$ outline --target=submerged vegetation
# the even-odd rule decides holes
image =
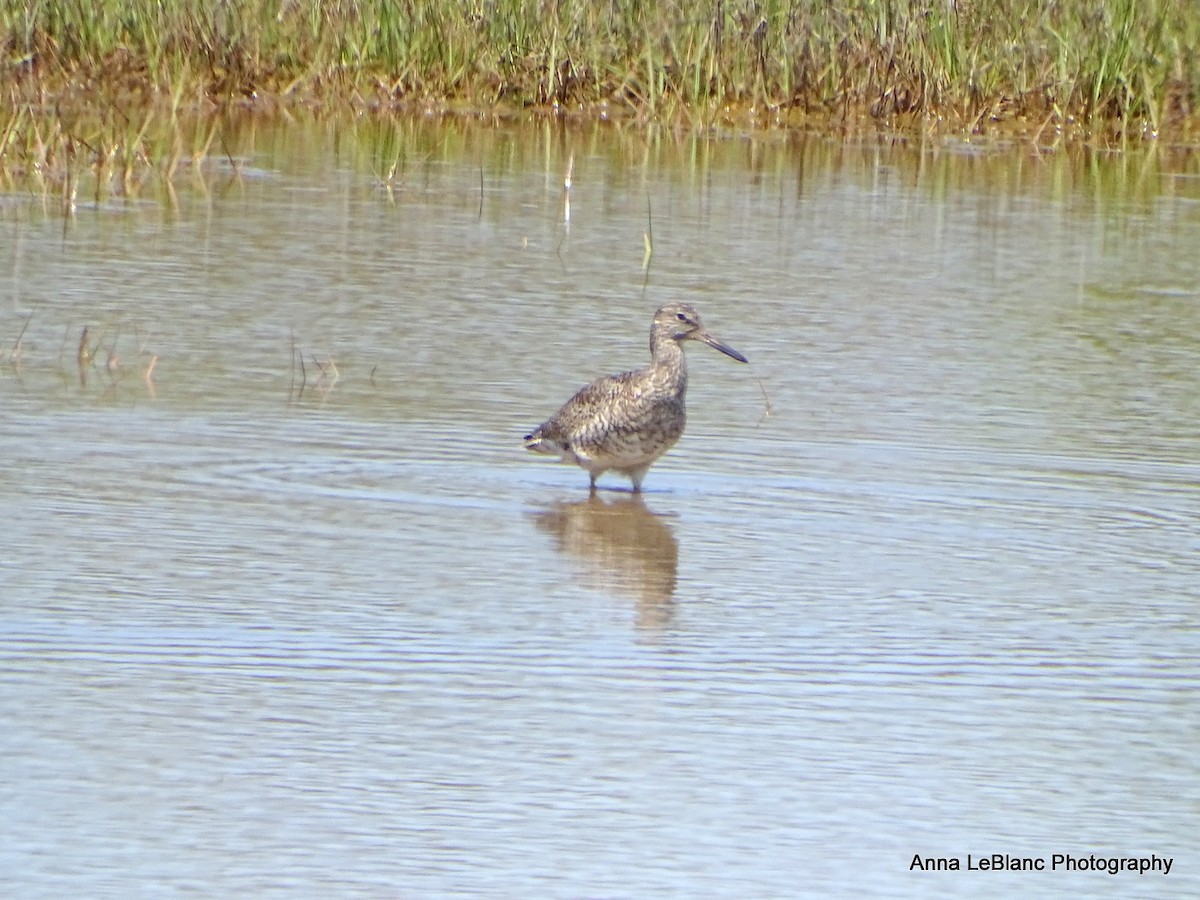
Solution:
[[[1191,0],[847,0],[834,4],[809,0],[607,0],[248,0],[245,4],[196,0],[28,0],[0,5],[0,169],[7,177],[35,175],[69,183],[74,160],[120,181],[149,163],[168,173],[212,150],[218,117],[240,109],[276,111],[294,107],[412,112],[543,110],[561,115],[628,117],[685,126],[826,127],[876,121],[888,127],[975,132],[1012,128],[1036,135],[1154,137],[1166,132],[1190,135],[1200,94],[1200,16]]]

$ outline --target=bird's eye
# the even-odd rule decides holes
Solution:
[[[687,317],[684,313],[680,312],[681,313],[677,313],[677,319],[682,322],[687,322]]]

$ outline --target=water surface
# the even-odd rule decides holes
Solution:
[[[6,525],[0,580],[0,747],[6,884],[19,896],[943,896],[950,893],[1169,897],[1200,892],[1200,682],[1200,462],[1200,166],[1194,153],[1164,146],[1118,153],[879,140],[850,146],[801,135],[695,137],[617,128],[367,122],[260,128],[230,135],[232,161],[209,163],[170,194],[149,182],[138,197],[80,204],[73,215],[23,195],[0,203],[0,263],[8,271],[0,313],[0,497]],[[671,297],[693,301],[713,330],[752,360],[749,368],[692,346],[688,433],[633,497],[614,475],[589,499],[586,472],[525,454],[519,439],[590,377],[642,364],[652,309]],[[909,872],[911,857],[997,854],[1174,857],[1171,875]],[[94,358],[76,359],[85,324]],[[573,158],[568,219],[562,180]]]

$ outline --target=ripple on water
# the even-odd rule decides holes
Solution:
[[[6,763],[0,868],[15,895],[444,896],[794,896],[977,894],[981,883],[911,878],[911,854],[1086,851],[1188,854],[1197,820],[1197,545],[1195,227],[1190,183],[1152,152],[1126,183],[1101,159],[976,157],[791,141],[698,142],[681,171],[677,143],[610,129],[591,135],[581,156],[569,131],[375,130],[364,119],[323,156],[313,135],[287,160],[253,157],[223,189],[182,197],[168,220],[133,202],[119,218],[82,206],[67,228],[13,212],[13,314],[0,323],[8,349],[26,321],[24,366],[0,366],[0,493],[6,522],[0,576],[0,756]],[[588,498],[585,473],[526,456],[519,438],[585,379],[643,362],[645,315],[669,296],[685,296],[752,361],[748,369],[695,353],[687,437],[648,474],[644,498],[609,490]],[[420,160],[385,201],[370,174],[352,171],[363,136]],[[124,353],[126,375],[69,372],[80,323],[89,321]],[[999,886],[1064,897],[1152,890],[1149,882],[1061,876]],[[288,377],[298,355],[338,361],[336,384],[312,367],[302,395]],[[579,189],[570,232],[563,229],[561,174],[574,151]],[[647,199],[654,209],[655,266],[641,268]],[[143,348],[161,356],[153,386],[137,374]],[[1170,889],[1194,895],[1195,876],[1183,867]]]

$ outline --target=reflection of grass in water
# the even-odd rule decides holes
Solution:
[[[153,375],[160,357],[149,349],[149,338],[136,323],[132,326],[133,340],[136,350],[131,349],[129,337],[123,337],[120,320],[114,318],[103,324],[97,334],[88,324],[81,327],[75,349],[74,368],[68,363],[67,350],[72,341],[73,327],[68,324],[63,331],[56,358],[52,359],[44,352],[36,352],[41,344],[35,340],[32,350],[27,339],[34,316],[31,312],[22,321],[14,340],[0,339],[0,346],[6,346],[6,352],[0,356],[0,375],[11,375],[22,380],[27,372],[54,370],[67,381],[76,380],[82,390],[98,385],[106,398],[114,397],[118,386],[128,377],[135,374],[144,385],[145,393],[152,398],[157,394]]]
[[[99,324],[51,326],[31,313],[10,324],[0,318],[0,395],[13,384],[28,396],[62,391],[105,400],[159,398],[158,364],[164,358],[170,365],[165,381],[164,400],[178,403],[183,395],[211,394],[214,383],[223,384],[220,363],[212,364],[193,348],[175,345],[170,353],[162,349],[152,332],[117,315]],[[286,395],[277,394],[281,378],[286,378],[286,357],[252,363],[247,352],[245,365],[226,374],[238,385],[266,384],[272,402],[286,402],[288,406],[301,405],[323,406],[332,396],[343,397],[339,405],[380,395],[379,365],[356,361],[346,364],[348,378],[343,372],[343,363],[333,356],[303,351],[293,338],[290,387],[285,380]]]
[[[198,138],[180,125],[180,112],[277,102],[352,106],[589,107],[604,103],[609,113],[698,125],[732,122],[763,125],[850,121],[865,114],[893,123],[973,129],[994,121],[1016,121],[1029,128],[1080,122],[1134,132],[1177,124],[1200,101],[1200,21],[1190,4],[1150,0],[1073,0],[1049,5],[1023,0],[848,0],[836,4],[751,0],[614,2],[522,0],[283,1],[216,4],[202,0],[97,0],[90,2],[7,4],[0,11],[0,33],[6,34],[5,109],[0,124],[5,169],[36,169],[46,178],[68,178],[81,159],[127,181],[148,164],[171,176],[182,163],[206,155],[214,132]],[[69,111],[89,110],[82,120]]]
[[[150,183],[170,193],[172,183],[183,170],[198,171],[207,159],[220,130],[218,116],[182,116],[154,105],[128,107],[102,102],[93,107],[60,106],[50,109],[26,105],[0,111],[0,189],[10,189],[19,185],[61,205],[62,212],[72,213],[80,200],[99,204],[112,197],[134,198],[144,193]]]
[[[1157,174],[1193,171],[1196,155],[1186,143],[1165,140],[1141,143],[1142,152],[1113,154],[1111,149],[1136,146],[1123,141],[1078,141],[1045,129],[1040,142],[923,140],[891,133],[868,141],[831,141],[812,131],[750,134],[744,141],[731,141],[709,131],[622,120],[576,122],[566,133],[544,117],[498,129],[495,116],[354,115],[344,111],[292,110],[285,116],[262,116],[247,108],[155,118],[143,136],[145,147],[127,176],[111,163],[88,163],[85,147],[69,157],[72,178],[53,176],[64,157],[47,154],[51,162],[26,176],[10,167],[20,154],[0,156],[0,191],[29,193],[48,215],[72,214],[76,198],[81,206],[108,203],[110,210],[138,211],[148,204],[124,206],[125,199],[141,199],[160,204],[168,217],[178,215],[177,204],[202,203],[257,182],[267,170],[319,178],[328,171],[330,158],[349,171],[375,174],[376,184],[364,188],[390,203],[468,204],[477,217],[499,222],[516,208],[490,187],[513,174],[544,169],[548,180],[561,180],[581,146],[588,154],[579,178],[596,179],[597,166],[695,181],[720,168],[758,173],[836,169],[869,182],[881,161],[937,194],[967,183],[992,191],[1032,190],[1061,200],[1081,188],[1103,204],[1154,199],[1165,186]],[[430,194],[431,160],[468,162],[478,168],[446,189]],[[114,128],[93,113],[69,119],[88,135]],[[33,119],[42,135],[54,127],[52,111]],[[1004,147],[1012,146],[1028,163],[1013,165]],[[246,159],[267,159],[265,170],[248,167]],[[653,250],[652,215],[648,208],[646,234]],[[646,246],[641,242],[637,252],[644,262]],[[24,109],[18,114],[27,121],[33,114]]]

